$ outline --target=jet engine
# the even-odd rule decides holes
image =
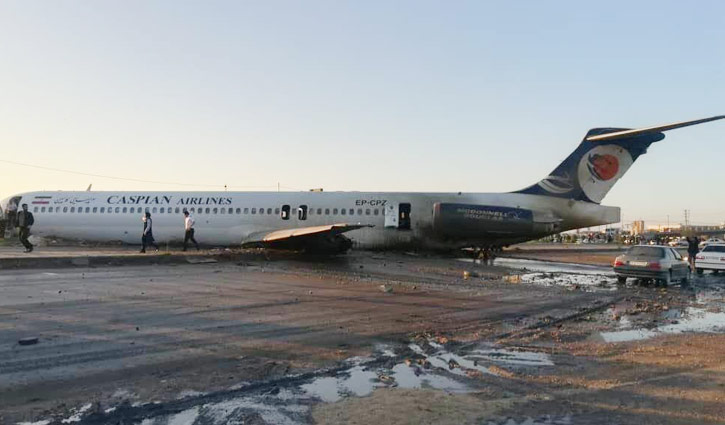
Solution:
[[[468,240],[510,238],[540,234],[548,234],[557,231],[557,220],[547,219],[543,222],[534,219],[542,215],[536,213],[532,210],[510,207],[451,203],[435,203],[433,214],[433,226],[435,234],[445,239],[463,239]]]

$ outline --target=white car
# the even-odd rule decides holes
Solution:
[[[718,238],[711,238],[704,241],[700,242],[699,246],[701,250],[702,249],[710,244],[716,243],[719,244],[725,244],[725,240]]]
[[[687,248],[689,245],[686,239],[682,238],[681,238],[670,241],[668,244],[669,246],[679,248]]]
[[[709,243],[695,256],[695,266],[697,274],[702,274],[706,270],[712,270],[716,273],[720,270],[725,270],[725,243]]]

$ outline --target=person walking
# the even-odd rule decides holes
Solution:
[[[157,252],[159,249],[158,245],[156,245],[153,235],[152,220],[150,212],[145,212],[145,214],[142,218],[144,225],[142,236],[142,246],[141,253],[146,253],[146,247],[150,245],[154,247]]]
[[[194,230],[195,221],[188,211],[185,209],[183,213],[185,217],[184,222],[185,230],[185,234],[183,247],[183,251],[187,251],[188,241],[190,240],[193,242],[198,252],[199,246],[194,236],[195,234],[195,228]]]
[[[688,247],[687,251],[688,253],[688,259],[690,266],[691,273],[696,271],[695,260],[696,256],[699,251],[699,246],[700,240],[696,235],[691,237],[687,237]]]
[[[28,238],[30,234],[30,229],[34,222],[34,218],[32,213],[28,209],[28,204],[22,204],[22,210],[17,214],[16,221],[16,225],[19,229],[19,240],[24,246],[26,248],[24,252],[28,253],[33,251],[33,245],[29,242]]]

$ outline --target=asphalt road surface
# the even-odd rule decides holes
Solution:
[[[0,274],[0,423],[70,423],[270,423],[607,423],[614,416],[624,423],[672,423],[715,422],[723,416],[716,398],[692,401],[710,403],[702,416],[670,416],[612,409],[588,401],[586,406],[572,407],[571,400],[589,400],[599,388],[592,384],[550,376],[571,372],[587,381],[635,380],[631,364],[607,367],[595,357],[603,345],[623,356],[620,346],[593,341],[592,334],[615,327],[606,309],[614,303],[630,303],[628,313],[640,308],[644,318],[666,303],[673,309],[694,299],[693,291],[673,289],[666,295],[653,288],[615,288],[603,280],[589,289],[570,285],[540,285],[504,278],[514,272],[503,267],[474,265],[456,259],[389,254],[357,253],[337,260],[283,259],[269,261],[259,257],[239,262],[114,267],[8,270]],[[350,379],[374,371],[375,388],[357,393],[366,397],[332,396],[314,387],[328,379]],[[504,347],[526,357],[547,353],[547,358],[533,365],[517,360],[499,364]],[[415,386],[402,368],[422,365],[415,375],[429,373],[427,384]],[[344,412],[370,412],[370,402],[388,412],[381,417],[349,417]],[[612,383],[600,403],[618,403],[631,395],[617,392]],[[646,379],[673,375],[673,368],[660,370],[653,367]],[[640,299],[659,302],[650,312],[636,302]],[[716,391],[725,379],[719,375],[707,381]],[[716,341],[706,341],[694,344],[707,352]],[[440,414],[452,405],[461,416]],[[435,366],[444,358],[449,368]],[[699,363],[704,371],[710,363],[704,360]],[[562,371],[552,373],[554,363]],[[29,346],[18,343],[29,338]]]

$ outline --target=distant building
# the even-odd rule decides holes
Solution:
[[[632,223],[632,234],[635,235],[640,235],[644,233],[645,233],[645,222],[642,220],[637,220]]]

